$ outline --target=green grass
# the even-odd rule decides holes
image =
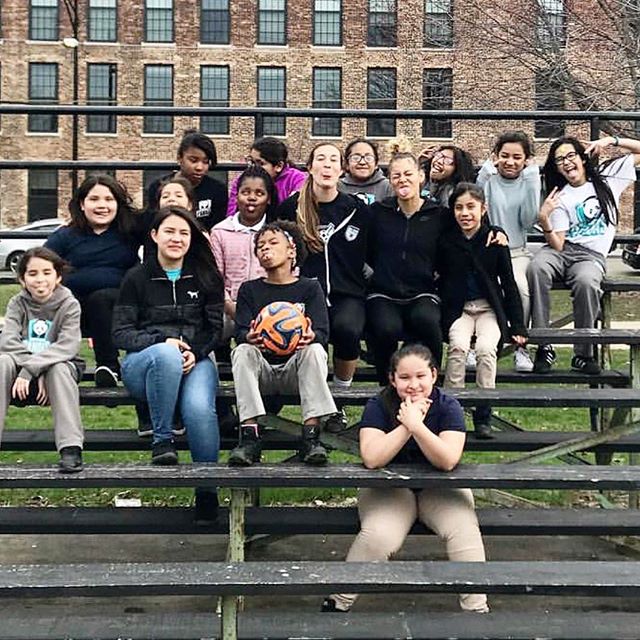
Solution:
[[[34,505],[51,506],[92,505],[96,506],[112,504],[116,496],[140,498],[144,505],[186,506],[192,503],[194,493],[188,489],[84,490],[0,490],[0,505]],[[583,431],[589,428],[588,410],[570,408],[524,409],[498,409],[495,413],[520,426],[537,430]],[[342,502],[355,496],[354,490],[334,489],[266,489],[261,492],[261,504],[310,504]],[[82,407],[82,419],[86,428],[114,429],[121,428],[136,428],[136,419],[133,407],[108,408],[104,407]],[[6,428],[51,428],[51,410],[36,407],[20,408],[10,407],[6,421]],[[134,452],[85,452],[84,457],[87,464],[127,463],[149,463],[149,451]],[[0,452],[0,464],[53,464],[58,460],[55,452]],[[562,505],[577,501],[589,500],[588,495],[557,491],[520,491],[518,495],[554,505]],[[615,296],[613,302],[614,318],[622,320],[636,319],[637,296]],[[518,454],[496,453],[465,453],[463,462],[506,462]],[[561,315],[570,310],[570,301],[567,292],[553,292],[553,316]],[[615,369],[628,367],[628,350],[616,349],[613,353]],[[9,298],[17,292],[18,286],[0,286],[0,311],[4,309]],[[558,367],[568,369],[571,352],[569,348],[558,349]],[[274,463],[285,459],[295,452],[267,452],[263,458]],[[285,407],[281,415],[292,420],[301,421],[298,407]],[[350,423],[357,422],[361,413],[361,407],[347,407],[347,415]],[[340,452],[331,452],[331,462],[355,461],[353,457]],[[511,355],[500,360],[499,368],[511,369],[512,364]],[[93,353],[85,345],[81,353],[93,365]],[[180,452],[182,463],[190,461],[188,452]],[[627,461],[623,455],[613,459],[618,464]],[[222,452],[220,462],[226,461],[226,453]],[[221,491],[221,497],[225,498],[227,492]],[[586,459],[592,459],[591,454],[585,454]],[[558,460],[552,464],[564,464]]]

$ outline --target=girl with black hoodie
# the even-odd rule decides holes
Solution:
[[[450,208],[457,224],[448,230],[440,240],[436,267],[440,277],[438,283],[442,304],[442,324],[449,343],[445,383],[446,388],[464,388],[466,357],[472,338],[476,336],[476,384],[482,388],[494,388],[498,351],[504,342],[512,342],[519,346],[526,345],[526,330],[524,326],[522,304],[514,276],[508,246],[486,243],[492,231],[487,221],[484,191],[475,184],[462,182],[456,186],[451,196]],[[490,438],[490,406],[484,405],[474,410],[474,426],[478,438]]]

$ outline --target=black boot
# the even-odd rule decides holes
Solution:
[[[303,431],[301,444],[299,452],[301,458],[304,463],[315,466],[326,465],[328,457],[326,448],[319,441],[320,428],[317,424],[313,426],[303,426]]]
[[[216,522],[218,515],[218,510],[219,504],[217,492],[213,491],[196,489],[195,496],[195,501],[194,520],[197,525],[202,526],[210,525]]]
[[[262,446],[257,424],[251,424],[249,425],[241,425],[240,430],[240,438],[238,446],[233,449],[229,456],[229,466],[249,466],[260,462]]]

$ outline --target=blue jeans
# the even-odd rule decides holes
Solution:
[[[219,449],[219,432],[215,401],[218,384],[217,368],[209,358],[199,361],[187,375],[182,374],[182,355],[175,346],[160,342],[141,351],[127,354],[121,364],[122,380],[129,391],[136,399],[148,401],[153,429],[153,444],[172,440],[173,417],[177,406],[186,432],[193,462],[217,462]]]

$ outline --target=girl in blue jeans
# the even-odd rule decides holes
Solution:
[[[150,236],[157,248],[146,263],[132,268],[124,278],[113,318],[113,336],[116,346],[127,351],[121,367],[124,384],[134,397],[149,402],[153,430],[152,464],[176,465],[178,458],[172,432],[174,412],[177,408],[186,429],[191,456],[194,462],[217,462],[219,447],[219,433],[215,402],[218,378],[213,351],[221,336],[224,293],[223,284],[207,239],[200,231],[193,214],[177,205],[160,209],[152,223]],[[215,491],[196,489],[196,521],[215,520],[218,502]]]

